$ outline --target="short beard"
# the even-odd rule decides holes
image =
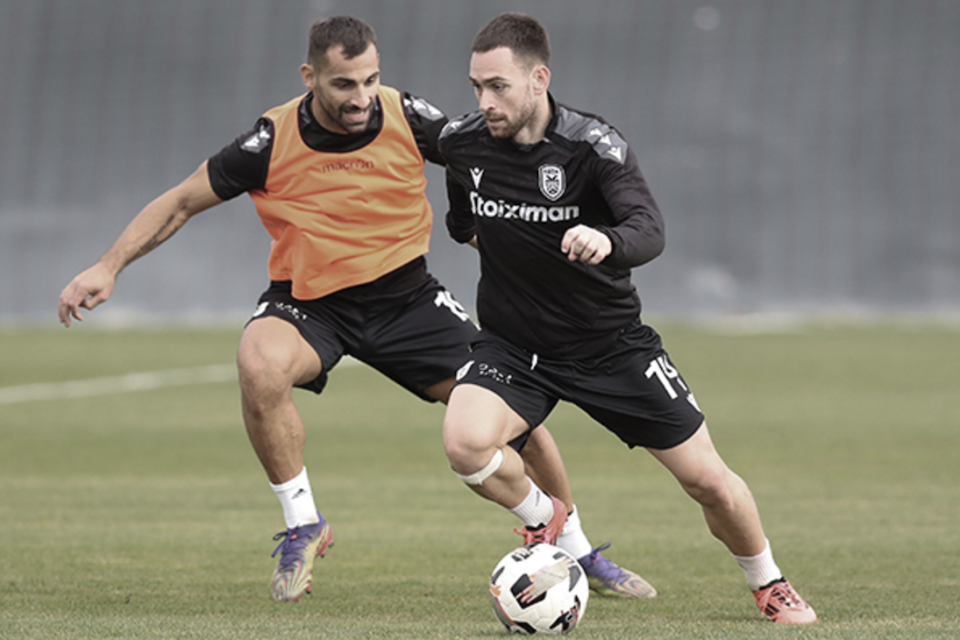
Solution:
[[[366,121],[361,124],[347,122],[343,117],[345,111],[342,107],[336,110],[336,113],[332,112],[327,103],[323,100],[315,93],[315,98],[318,102],[320,109],[324,111],[328,117],[342,129],[349,134],[356,133],[360,133],[366,130],[370,123],[370,112],[372,114],[373,102],[367,111],[368,116]]]
[[[497,133],[490,131],[491,135],[496,138],[511,139],[515,137],[523,128],[529,124],[535,115],[536,107],[534,102],[530,101],[526,105],[517,115],[515,120],[507,121],[505,126]]]

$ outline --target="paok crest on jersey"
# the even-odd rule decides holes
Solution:
[[[566,180],[564,171],[561,166],[554,164],[546,164],[539,167],[539,186],[542,194],[551,201],[555,201],[563,195],[566,185]]]

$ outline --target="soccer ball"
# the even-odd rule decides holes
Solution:
[[[515,549],[501,559],[492,573],[489,588],[489,594],[494,613],[509,632],[527,635],[538,633],[551,634],[563,634],[575,628],[585,611],[589,593],[587,578],[577,560],[569,553],[555,546],[539,543]]]

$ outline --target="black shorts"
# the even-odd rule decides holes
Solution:
[[[457,373],[457,384],[475,384],[496,393],[529,424],[535,426],[543,422],[559,400],[569,401],[579,407],[631,447],[639,446],[657,449],[668,449],[680,444],[692,436],[703,422],[704,417],[686,383],[671,362],[656,331],[637,319],[623,330],[614,346],[601,356],[584,361],[566,361],[539,357],[516,346],[492,332],[482,330],[473,344],[470,361]]]
[[[369,365],[425,400],[433,401],[423,393],[426,388],[452,377],[469,356],[469,344],[476,337],[477,329],[463,308],[441,284],[427,272],[425,259],[419,258],[371,283],[348,288],[318,299],[305,301],[292,298],[290,281],[274,281],[260,299],[258,307],[251,320],[269,316],[281,318],[294,325],[319,356],[323,367],[321,375],[301,387],[320,394],[326,384],[328,372],[347,354]]]

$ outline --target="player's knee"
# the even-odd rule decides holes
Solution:
[[[446,455],[453,469],[457,474],[469,475],[488,465],[495,454],[499,449],[496,439],[484,437],[484,430],[469,428],[469,422],[453,419],[449,416],[444,420],[443,435],[443,442]]]
[[[458,475],[471,476],[487,467],[496,458],[502,457],[504,452],[497,453],[513,437],[522,432],[526,424],[518,417],[512,417],[507,407],[499,397],[484,389],[470,385],[455,387],[451,395],[451,401],[447,408],[443,425],[443,444],[452,468]]]
[[[485,480],[491,477],[502,465],[504,461],[504,455],[503,450],[498,448],[495,451],[489,461],[481,468],[471,473],[465,474],[454,471],[459,479],[469,486],[482,486]]]
[[[289,398],[292,385],[284,371],[283,363],[275,359],[261,357],[259,353],[239,351],[237,360],[242,403],[245,413],[254,419],[268,413]]]
[[[237,362],[241,388],[245,395],[255,395],[285,393],[302,380],[311,379],[320,374],[321,365],[319,359],[301,339],[295,329],[286,324],[270,323],[271,317],[249,324],[241,339],[237,355]]]
[[[696,502],[705,507],[727,510],[734,508],[735,498],[726,467],[704,467],[697,475],[680,481],[684,489]]]
[[[237,364],[241,385],[246,391],[260,391],[277,384],[284,377],[283,372],[285,365],[283,360],[277,353],[249,341],[242,342],[237,354]]]
[[[467,437],[462,433],[445,428],[444,437],[444,449],[452,468],[458,473],[468,473],[485,465],[489,460],[495,447],[482,445],[474,439]]]

